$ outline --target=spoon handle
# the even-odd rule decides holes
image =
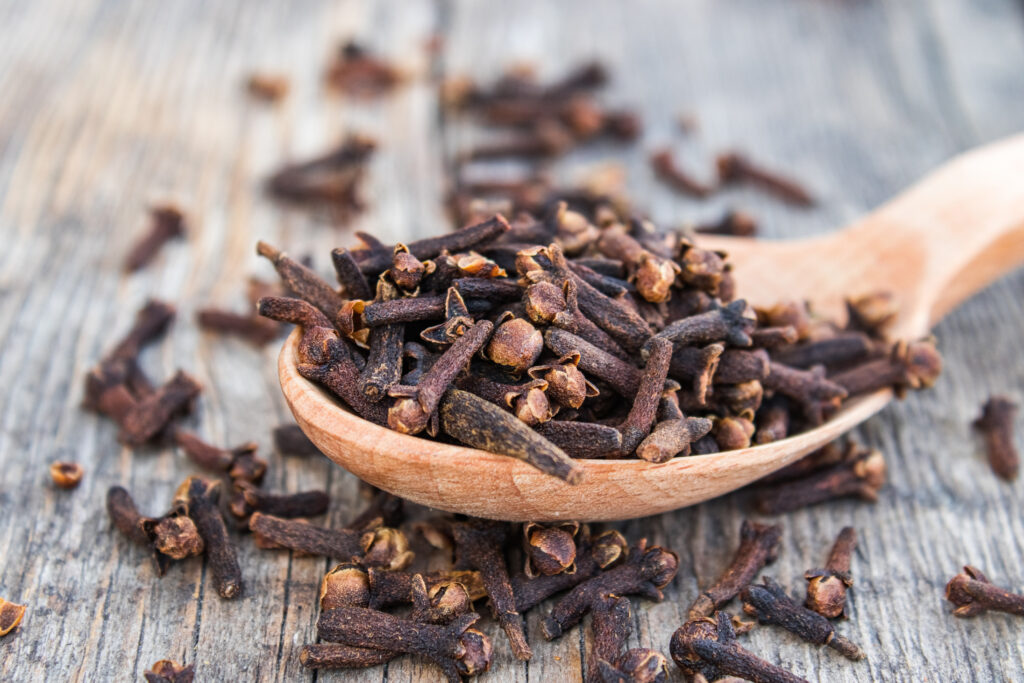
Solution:
[[[1024,262],[1024,135],[1019,135],[972,150],[954,159],[834,238],[843,241],[850,250],[872,257],[873,262],[864,263],[866,280],[900,295],[902,314],[893,333],[899,336],[917,336],[923,334],[961,302]]]

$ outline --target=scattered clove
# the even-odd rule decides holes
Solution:
[[[813,198],[807,190],[795,181],[756,165],[744,156],[736,152],[722,153],[716,159],[720,183],[724,185],[736,182],[747,182],[757,186],[787,202],[800,206],[811,206],[815,203]]]
[[[369,97],[381,95],[390,91],[403,81],[404,77],[398,68],[370,52],[365,46],[353,41],[348,41],[339,48],[326,73],[325,80],[330,87],[350,95]]]
[[[241,573],[233,545],[228,536],[226,527],[218,506],[221,484],[193,476],[188,478],[179,488],[175,497],[176,506],[193,520],[205,545],[205,552],[217,590],[221,597],[229,599],[240,596],[243,588]]]
[[[274,428],[272,434],[275,449],[279,454],[307,457],[319,455],[320,451],[306,435],[298,425],[292,424],[284,424]]]
[[[591,654],[587,661],[588,672],[586,678],[587,683],[600,683],[605,679],[602,675],[602,664],[609,664],[617,661],[631,630],[631,610],[628,598],[608,594],[597,597],[592,606],[592,641]]]
[[[1017,477],[1020,465],[1020,458],[1014,442],[1013,425],[1018,409],[1016,403],[1004,396],[993,396],[985,403],[981,416],[974,421],[973,426],[982,433],[985,443],[991,468],[999,476],[1009,482]]]
[[[706,681],[716,681],[732,676],[758,683],[808,683],[808,681],[782,668],[761,659],[740,647],[736,641],[736,632],[727,613],[719,611],[714,618],[708,617],[691,618],[673,634],[670,643],[670,650],[673,660],[688,676],[701,677]]]
[[[150,210],[150,222],[149,231],[134,244],[125,261],[125,269],[129,272],[134,272],[148,265],[167,241],[184,235],[184,216],[180,209],[171,204],[153,206]]]
[[[959,617],[973,617],[990,610],[1024,616],[1024,596],[994,586],[978,568],[969,565],[964,567],[964,572],[954,577],[947,583],[945,597],[957,607],[952,613]]]
[[[263,346],[277,339],[280,333],[280,327],[272,321],[258,315],[248,314],[241,314],[230,311],[214,308],[203,308],[197,314],[198,325],[205,330],[218,333],[237,336],[257,346]]]
[[[766,487],[756,494],[755,505],[762,514],[781,514],[837,498],[854,496],[870,502],[877,500],[879,489],[884,485],[886,474],[885,460],[878,450],[864,450],[852,458],[826,469],[811,474],[803,478],[789,481]]]
[[[71,462],[57,462],[50,465],[50,473],[53,483],[58,487],[64,489],[74,489],[79,485],[84,474],[84,469],[80,464]]]
[[[266,102],[274,103],[283,100],[287,95],[290,89],[290,83],[287,77],[281,74],[263,73],[253,73],[246,79],[246,88],[250,95]]]
[[[833,624],[823,616],[799,604],[786,593],[782,586],[769,577],[765,577],[762,585],[752,584],[744,589],[741,596],[745,612],[756,617],[762,623],[780,626],[808,642],[828,646],[851,660],[859,660],[865,657],[864,653],[852,642],[836,633]]]
[[[645,538],[630,549],[630,555],[625,563],[592,578],[577,586],[565,597],[556,604],[551,613],[543,622],[542,633],[546,639],[551,640],[558,637],[581,620],[590,609],[598,597],[609,593],[622,596],[638,594],[659,602],[663,596],[661,590],[675,577],[678,567],[678,555],[659,546],[647,547]]]
[[[712,234],[739,237],[754,237],[757,233],[757,220],[751,215],[741,210],[730,210],[725,213],[720,220],[714,222],[696,226],[693,230],[697,233]]]
[[[580,528],[579,522],[569,522],[557,524],[544,524],[530,522],[523,525],[523,538],[527,556],[524,572],[530,578],[540,575],[550,576],[562,573],[574,573],[576,569],[576,543],[575,538]]]
[[[683,194],[699,198],[707,197],[711,193],[711,188],[694,178],[688,173],[678,166],[673,157],[671,150],[665,148],[654,153],[649,159],[651,167],[658,178],[662,180],[673,189]]]
[[[140,446],[153,439],[163,431],[177,414],[186,410],[201,391],[201,386],[188,374],[179,370],[172,379],[152,393],[130,407],[119,422],[121,427],[119,438],[125,444],[134,447]]]
[[[704,590],[690,606],[688,612],[688,619],[692,620],[710,616],[730,602],[744,587],[751,583],[759,571],[776,560],[781,534],[781,527],[777,525],[765,525],[745,520],[740,529],[740,544],[731,563],[712,586]]]
[[[803,577],[808,580],[806,606],[826,618],[848,617],[848,608],[846,603],[847,591],[853,584],[850,568],[852,554],[856,547],[857,537],[853,527],[844,527],[840,532],[830,552],[824,568],[808,570]]]

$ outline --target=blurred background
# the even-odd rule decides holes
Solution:
[[[356,480],[331,464],[269,455],[269,428],[290,419],[277,386],[276,343],[263,347],[199,330],[195,311],[213,305],[245,311],[245,279],[273,275],[253,249],[264,238],[330,273],[329,249],[352,243],[357,229],[393,243],[452,228],[446,206],[461,171],[513,178],[542,171],[557,186],[573,186],[615,161],[625,194],[657,223],[670,226],[716,221],[730,208],[750,212],[764,237],[798,237],[837,229],[883,202],[955,153],[1024,129],[1024,5],[1010,0],[583,1],[492,3],[428,0],[393,2],[45,2],[0,3],[0,384],[0,596],[32,606],[19,632],[0,643],[0,677],[6,680],[138,680],[143,670],[164,657],[197,663],[198,680],[427,680],[435,672],[407,658],[365,672],[312,674],[300,668],[297,649],[315,638],[317,586],[329,563],[240,546],[248,597],[230,602],[217,599],[199,562],[176,568],[158,582],[142,552],[114,537],[101,502],[109,485],[124,484],[142,501],[167,499],[190,468],[172,449],[134,453],[117,445],[114,426],[80,410],[82,376],[150,296],[174,301],[180,312],[168,339],[145,354],[143,365],[159,378],[182,366],[205,386],[192,426],[215,444],[259,441],[271,463],[267,488],[292,491],[325,486],[334,498],[328,524],[341,526],[359,507]],[[979,562],[991,576],[1019,584],[1024,532],[1020,490],[993,478],[967,425],[990,392],[1020,396],[1024,367],[1019,360],[1024,274],[1016,273],[966,304],[936,329],[948,368],[935,391],[913,395],[858,430],[858,439],[887,453],[891,482],[876,505],[846,502],[787,515],[781,556],[771,574],[793,587],[843,525],[863,529],[849,636],[870,652],[868,661],[853,665],[788,638],[754,631],[749,648],[813,680],[1021,680],[1024,656],[1018,625],[998,617],[977,623],[953,620],[942,600],[942,585],[966,561]],[[596,58],[606,67],[609,82],[594,95],[600,105],[636,112],[643,128],[634,141],[596,140],[539,163],[501,161],[462,167],[462,155],[493,138],[473,117],[441,106],[441,85],[462,76],[486,85],[526,63],[545,84]],[[621,525],[630,537],[646,536],[681,553],[680,573],[662,604],[636,603],[633,645],[666,649],[691,597],[727,563],[748,508],[742,493],[687,510]],[[316,158],[356,132],[378,142],[361,183],[366,208],[342,220],[332,210],[276,201],[266,190],[267,179],[284,164]],[[702,199],[679,194],[655,178],[648,157],[662,147],[698,179],[713,181],[716,154],[736,149],[803,184],[817,201],[812,208],[793,206],[748,186],[729,187]],[[499,636],[490,680],[575,680],[585,648],[583,629],[548,645],[536,640],[533,662],[516,663]],[[401,82],[384,92],[361,96],[325,82],[341,47],[351,40],[396,69]],[[186,215],[186,237],[170,241],[148,267],[127,275],[122,265],[132,244],[146,229],[150,205],[175,201]],[[87,468],[83,485],[70,495],[49,487],[46,466],[56,459],[77,460]],[[288,93],[271,102],[245,87],[253,75],[283,77]],[[529,633],[539,634],[539,609],[528,620]]]

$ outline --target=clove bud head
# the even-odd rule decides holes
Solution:
[[[339,607],[368,607],[370,602],[370,582],[366,569],[354,563],[341,563],[325,575],[321,583],[319,597],[319,603],[321,612]]]
[[[461,675],[468,677],[477,676],[489,670],[493,654],[493,646],[488,636],[476,629],[468,628],[459,636],[459,644],[455,656],[457,669]]]
[[[542,333],[528,321],[522,318],[511,317],[511,314],[506,314],[503,321],[496,328],[486,349],[486,356],[495,363],[505,367],[515,373],[522,373],[531,367],[543,350],[544,342]]]
[[[667,683],[670,679],[668,668],[668,660],[662,653],[655,650],[644,648],[634,648],[627,651],[617,659],[615,668],[634,683]]]
[[[576,546],[574,535],[578,525],[548,527],[529,522],[524,528],[528,556],[525,573],[531,577],[539,575],[549,576],[564,573],[571,573],[575,572]]]
[[[365,554],[361,561],[364,566],[382,567],[389,570],[400,570],[406,568],[412,561],[414,554],[409,548],[408,537],[400,530],[388,527],[381,527],[364,536],[362,543]]]

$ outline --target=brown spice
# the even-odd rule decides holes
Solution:
[[[241,573],[233,544],[228,536],[226,527],[218,506],[221,484],[193,476],[188,478],[179,488],[175,498],[180,509],[192,519],[205,545],[205,552],[218,593],[224,598],[229,599],[240,596],[243,589]]]
[[[609,664],[617,661],[631,630],[631,612],[629,598],[608,594],[597,597],[592,607],[592,643],[591,652],[587,662],[587,671],[586,682],[591,683],[600,683],[604,680],[601,674],[602,663]]]
[[[652,168],[657,177],[662,180],[668,185],[680,193],[695,197],[702,198],[710,194],[711,188],[694,178],[677,164],[673,157],[670,149],[666,148],[653,153],[649,160]]]
[[[120,422],[121,430],[118,438],[127,445],[137,447],[149,442],[161,433],[176,415],[187,410],[201,391],[201,385],[188,374],[179,370],[174,377],[154,392],[136,403],[126,412]]]
[[[150,670],[145,671],[143,675],[148,683],[192,683],[194,676],[194,664],[182,665],[170,660],[160,660],[153,665]]]
[[[698,619],[702,617],[709,617],[728,603],[747,585],[751,582],[761,569],[776,560],[781,534],[781,527],[777,525],[765,525],[745,520],[740,529],[741,540],[732,562],[712,586],[703,591],[688,609],[688,619]]]
[[[150,224],[148,232],[137,241],[126,258],[125,269],[129,272],[134,272],[148,265],[167,241],[184,235],[184,215],[178,207],[170,204],[153,206],[150,210]]]
[[[964,572],[952,578],[947,584],[945,598],[956,606],[952,614],[960,617],[973,617],[990,610],[1024,616],[1024,596],[994,586],[980,570],[972,566],[964,566]]]
[[[1020,466],[1020,457],[1014,442],[1014,422],[1018,409],[1017,404],[1005,396],[993,396],[985,403],[981,416],[974,421],[973,427],[982,433],[986,446],[990,466],[997,475],[1008,481],[1016,479]]]
[[[784,177],[779,174],[756,165],[743,155],[734,152],[720,154],[716,159],[720,183],[725,184],[736,182],[748,182],[761,188],[787,202],[800,206],[812,206],[815,202],[809,192],[794,180]]]
[[[197,314],[197,321],[202,329],[212,332],[237,336],[257,346],[263,346],[277,339],[280,333],[280,327],[272,321],[254,314],[241,314],[226,310],[214,308],[203,308]]]
[[[246,85],[247,91],[254,97],[267,102],[278,102],[284,99],[290,90],[290,80],[282,74],[262,73],[253,73],[247,78]]]
[[[307,457],[317,456],[321,453],[314,443],[309,439],[298,425],[292,424],[277,425],[273,430],[272,435],[275,450],[280,454]]]
[[[853,527],[843,527],[832,547],[824,568],[808,570],[804,576],[808,582],[806,604],[808,608],[827,618],[848,617],[848,608],[846,603],[847,591],[853,584],[850,568],[852,554],[856,547],[857,537]]]
[[[780,514],[841,497],[857,497],[870,502],[877,500],[879,489],[884,485],[886,474],[885,460],[878,450],[865,450],[853,458],[831,467],[811,474],[803,478],[789,481],[765,488],[756,495],[755,505],[762,514]]]
[[[27,607],[0,598],[0,637],[5,636],[20,624]]]
[[[524,570],[525,574],[531,578],[540,575],[550,576],[566,572],[571,573],[576,572],[576,545],[575,538],[580,529],[579,522],[569,522],[557,524],[544,524],[530,522],[523,525],[523,539],[527,557]]]
[[[74,489],[79,485],[84,474],[84,469],[80,464],[71,462],[57,462],[50,465],[50,474],[54,484],[58,487],[64,489]]]

